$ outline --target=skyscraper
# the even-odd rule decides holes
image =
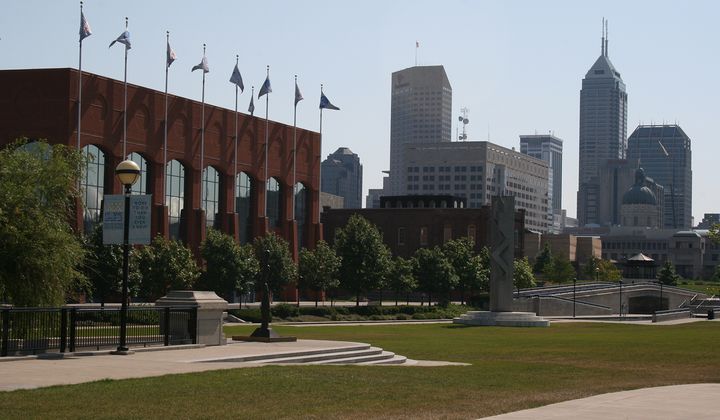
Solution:
[[[520,152],[545,161],[549,164],[549,178],[548,176],[549,188],[548,193],[551,204],[551,208],[554,214],[560,214],[562,209],[562,163],[563,141],[553,135],[520,135]]]
[[[624,159],[627,147],[627,96],[624,83],[619,72],[615,69],[608,56],[608,40],[604,31],[601,43],[601,54],[583,78],[580,94],[579,149],[579,183],[577,216],[581,225],[598,223],[598,196],[586,184],[599,174],[599,169],[608,159]]]
[[[396,195],[407,194],[406,183],[407,170],[404,153],[405,144],[451,142],[452,89],[443,66],[415,66],[392,73],[391,98],[390,171],[388,189],[384,191],[386,195]]]
[[[683,130],[677,125],[643,125],[637,127],[628,140],[628,159],[638,160],[648,176],[653,178],[656,182],[664,186],[664,198],[663,227],[674,229],[686,229],[692,227],[692,180],[691,157],[691,140]]]
[[[352,152],[349,148],[341,147],[327,157],[321,164],[321,183],[322,181],[321,191],[343,197],[345,208],[362,208],[362,180],[363,170],[358,155]]]

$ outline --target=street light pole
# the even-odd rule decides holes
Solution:
[[[137,180],[140,176],[140,169],[138,165],[131,160],[126,160],[119,163],[115,172],[124,187],[124,217],[123,240],[123,269],[122,292],[122,297],[120,317],[120,331],[119,344],[116,351],[112,354],[128,355],[133,353],[128,348],[126,342],[127,332],[128,288],[129,266],[129,228],[131,187]]]
[[[622,280],[619,280],[619,317],[622,317],[623,300],[622,299]]]
[[[573,318],[577,317],[576,316],[576,286],[577,278],[574,278],[573,281]]]

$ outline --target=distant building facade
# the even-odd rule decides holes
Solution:
[[[720,224],[720,213],[705,213],[703,218],[701,222],[697,225],[697,229],[709,229],[716,224]]]
[[[592,178],[598,175],[603,164],[609,159],[624,159],[627,147],[627,102],[628,98],[623,80],[609,59],[607,39],[603,36],[601,54],[583,78],[580,94],[579,148],[579,183],[577,215],[581,226],[589,224],[600,224],[598,210],[601,200],[590,184]]]
[[[551,212],[548,195],[548,163],[544,161],[486,141],[455,142],[411,144],[405,146],[407,173],[404,186],[409,195],[426,195],[430,194],[449,195],[466,198],[468,208],[478,208],[490,204],[492,195],[511,195],[516,197],[515,204],[517,209],[525,209],[525,225],[530,229],[545,232],[549,231],[551,220]]]
[[[627,159],[639,161],[648,177],[652,177],[654,181],[664,186],[664,198],[663,227],[670,229],[689,229],[692,225],[692,197],[691,140],[683,130],[677,125],[642,125],[637,127],[628,140]]]
[[[520,152],[545,161],[549,165],[548,188],[549,205],[552,215],[552,223],[549,230],[554,233],[560,233],[562,226],[562,167],[563,141],[553,135],[520,135]]]
[[[321,191],[343,197],[345,208],[362,208],[362,186],[363,168],[358,155],[352,152],[349,148],[341,147],[333,153],[329,155],[321,164]]]
[[[621,225],[633,227],[661,228],[662,218],[662,209],[658,206],[658,202],[656,196],[651,189],[646,186],[646,178],[642,168],[637,168],[635,176],[635,181],[632,187],[627,190],[623,196],[621,210]]]
[[[409,193],[405,189],[406,164],[403,146],[409,144],[444,142],[451,142],[452,89],[443,66],[415,66],[392,73],[391,97],[390,169],[388,186],[384,187],[386,195],[400,195]]]

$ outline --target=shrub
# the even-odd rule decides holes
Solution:
[[[271,310],[272,315],[279,318],[286,319],[292,317],[299,316],[300,312],[298,307],[290,304],[282,303],[283,304],[278,304],[272,307]]]

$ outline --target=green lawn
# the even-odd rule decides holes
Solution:
[[[720,361],[716,346],[720,339],[720,322],[699,322],[676,326],[651,326],[589,323],[583,324],[557,324],[545,329],[475,327],[457,327],[448,324],[338,327],[277,327],[279,332],[305,338],[331,339],[366,342],[415,359],[467,362],[473,366],[424,367],[352,366],[274,366],[177,375],[134,380],[104,381],[79,385],[0,393],[0,418],[230,418],[474,418],[608,392],[649,386],[720,381]],[[226,334],[248,334],[252,327],[226,328]]]

